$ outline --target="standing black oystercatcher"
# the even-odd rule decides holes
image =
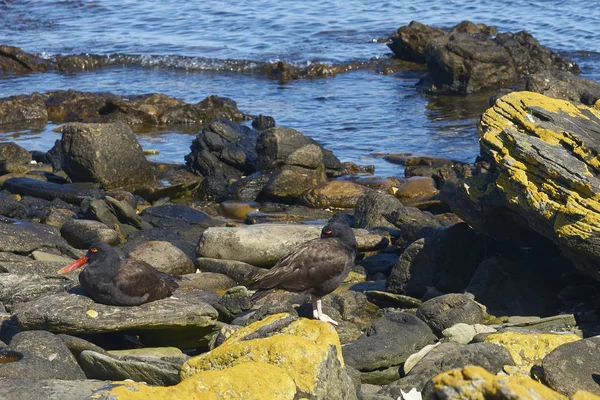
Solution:
[[[321,298],[336,289],[344,280],[352,267],[357,251],[357,244],[355,236],[352,230],[348,225],[338,222],[332,222],[323,227],[320,238],[311,240],[301,245],[280,260],[276,265],[248,287],[259,290],[250,299],[254,301],[263,297],[275,289],[281,289],[293,292],[306,293],[311,295],[314,318],[336,324],[338,323],[322,312],[321,305]]]
[[[162,273],[143,261],[126,259],[122,262],[114,249],[106,243],[99,242],[93,244],[89,249],[86,255],[61,269],[57,273],[62,274],[73,271],[87,264],[89,265],[79,274],[79,280],[84,290],[94,301],[108,305],[125,306],[134,306],[164,298],[170,295],[179,285],[173,280],[177,277]]]

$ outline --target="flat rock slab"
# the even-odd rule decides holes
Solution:
[[[25,379],[3,379],[0,386],[0,398],[4,400],[38,400],[42,399],[49,400],[80,400],[86,398],[101,387],[108,383],[104,381],[80,379],[80,380],[45,379],[41,380]]]
[[[102,354],[92,351],[86,350],[81,353],[79,362],[88,377],[93,379],[116,380],[121,380],[130,379],[137,382],[145,382],[151,385],[164,386],[176,385],[180,380],[179,373],[180,365],[153,357],[113,357],[109,355]]]
[[[46,278],[42,276],[30,274],[19,275],[15,274],[0,274],[0,301],[6,306],[10,308],[11,305],[27,302],[49,294],[60,293],[66,293],[67,290],[73,287],[76,283],[73,281],[57,275],[56,278]]]
[[[169,345],[182,348],[188,348],[205,346],[211,334],[219,329],[222,324],[216,321],[218,314],[214,308],[203,301],[199,295],[178,291],[173,296],[160,300],[133,307],[122,307],[99,304],[82,294],[66,293],[53,294],[25,303],[18,304],[13,310],[13,319],[22,330],[43,329],[56,333],[77,334],[88,334],[125,331],[131,334],[138,334],[145,345]]]
[[[271,266],[299,245],[305,242],[319,237],[322,229],[320,225],[259,224],[240,227],[210,227],[203,233],[198,246],[198,255],[202,257],[240,261],[257,266]],[[367,230],[354,230],[360,251],[375,248],[388,240],[380,236],[369,234]]]
[[[3,184],[3,188],[13,193],[25,196],[25,195],[44,199],[51,201],[57,198],[71,204],[75,204],[79,205],[83,200],[93,198],[100,198],[104,196],[103,194],[95,193],[82,189],[80,189],[67,185],[58,184],[25,177],[14,177],[6,180]]]
[[[52,226],[30,222],[17,222],[15,223],[0,223],[0,251],[3,252],[11,252],[25,254],[44,247],[55,248],[65,251],[69,253],[73,250],[61,236],[58,229]]]

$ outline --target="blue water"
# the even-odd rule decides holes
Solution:
[[[413,87],[422,73],[409,71],[388,76],[366,71],[355,71],[330,78],[293,81],[283,84],[256,74],[225,72],[198,72],[203,63],[227,65],[224,60],[249,60],[263,62],[283,60],[304,66],[312,62],[343,63],[390,55],[387,45],[373,40],[390,36],[397,28],[414,20],[445,28],[466,20],[494,25],[501,31],[528,30],[543,44],[574,59],[582,68],[584,77],[600,80],[600,8],[580,0],[527,2],[499,0],[494,2],[450,1],[366,1],[350,0],[323,2],[301,1],[186,1],[180,0],[112,1],[3,0],[0,4],[0,42],[47,55],[89,53],[159,56],[145,67],[117,66],[75,74],[46,73],[15,77],[0,77],[0,96],[64,89],[110,92],[125,95],[160,92],[195,103],[212,94],[233,98],[244,113],[273,115],[279,125],[295,128],[317,139],[344,161],[375,165],[377,175],[402,175],[402,168],[374,157],[373,153],[409,153],[447,157],[472,162],[479,151],[476,130],[477,118],[487,105],[485,99],[467,100],[459,97],[440,99],[417,92]],[[152,160],[182,163],[195,132],[163,131],[139,134],[141,146],[162,151]],[[40,131],[0,132],[0,140],[14,140],[29,149],[47,150],[59,136],[51,124]],[[177,56],[190,57],[175,69],[172,60]]]

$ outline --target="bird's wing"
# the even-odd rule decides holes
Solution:
[[[272,268],[251,285],[250,289],[264,290],[274,288],[278,288],[298,292],[307,290],[319,283],[341,274],[347,264],[353,262],[353,255],[340,242],[336,237],[328,239],[315,239],[307,242],[298,247],[292,252],[283,258]]]
[[[148,264],[144,262],[136,260],[125,260],[121,265],[117,274],[113,277],[113,281],[119,290],[128,296],[137,297],[142,297],[151,293],[155,293],[162,292],[167,290],[167,282],[159,276],[158,271]]]

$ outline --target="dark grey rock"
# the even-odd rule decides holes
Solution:
[[[586,390],[596,395],[600,395],[600,373],[597,368],[600,362],[600,337],[597,336],[573,342],[564,344],[558,347],[546,356],[542,362],[545,383],[555,390],[567,396],[571,396],[578,390]]]
[[[8,363],[0,363],[0,376],[13,379],[19,378],[30,379],[60,379],[71,380],[84,379],[85,375],[79,366],[71,353],[61,340],[51,333],[44,331],[29,331],[16,334],[12,339],[9,346],[3,351],[10,351],[21,355],[19,360]]]
[[[130,251],[128,257],[132,259],[144,261],[160,271],[174,275],[181,275],[194,273],[196,269],[191,259],[182,251],[171,243],[164,241],[150,241],[135,247],[134,249]]]
[[[471,325],[483,323],[483,311],[479,305],[469,295],[456,293],[451,293],[428,300],[421,304],[417,311],[417,316],[428,324],[436,335],[442,337],[442,331],[458,323],[465,323]]]
[[[62,130],[61,149],[64,156],[63,168],[74,182],[99,182],[107,190],[123,187],[134,187],[139,186],[154,179],[153,171],[133,133],[129,127],[123,123],[105,124],[93,124],[71,123],[64,126]]]
[[[488,313],[495,315],[548,316],[556,314],[559,303],[557,294],[560,286],[560,276],[556,271],[556,260],[548,259],[541,254],[531,254],[532,250],[517,254],[493,257],[482,261],[477,268],[469,284],[465,290],[474,295],[476,300],[486,306]],[[540,279],[541,275],[545,279]]]
[[[263,131],[267,129],[271,128],[275,126],[275,121],[273,117],[260,114],[256,117],[254,118],[252,122],[252,126],[253,128],[258,130],[259,131]]]
[[[22,330],[45,329],[55,333],[80,334],[87,334],[125,331],[129,334],[138,335],[141,342],[148,346],[173,346],[183,348],[205,347],[211,335],[220,328],[220,323],[216,321],[218,314],[216,310],[193,293],[178,291],[171,297],[134,307],[124,307],[110,306],[97,303],[82,294],[64,293],[48,295],[26,303],[21,303],[12,308],[13,319]]]
[[[137,213],[134,207],[126,202],[118,200],[110,196],[107,196],[103,199],[93,200],[88,203],[82,204],[82,214],[88,218],[97,220],[105,224],[109,227],[113,228],[118,226],[123,231],[123,224],[135,229],[142,229],[147,227]]]
[[[501,371],[505,365],[514,365],[514,361],[508,350],[502,346],[491,343],[477,343],[465,345],[456,343],[442,343],[434,348],[421,359],[408,373],[407,377],[415,377],[413,383],[418,390],[422,391],[426,384],[431,378],[440,373],[455,368],[462,368],[468,365],[473,365],[482,367],[491,373],[495,374]],[[418,384],[420,378],[421,385]]]
[[[24,95],[7,97],[0,99],[0,125],[9,124],[21,124],[25,123],[29,125],[33,123],[39,127],[43,127],[48,122],[48,114],[42,96],[38,93],[34,93],[30,96]],[[3,62],[7,59],[3,50],[11,46],[0,46],[0,73],[3,72]],[[12,60],[15,64],[22,67],[21,62],[10,56],[7,58]],[[20,49],[17,50],[22,53]]]
[[[6,180],[3,184],[3,188],[15,194],[26,195],[48,200],[60,199],[70,204],[80,204],[86,199],[103,197],[102,194],[92,192],[87,190],[76,188],[70,185],[53,183],[25,177],[14,177]]]
[[[106,355],[109,355],[104,349],[88,341],[78,337],[70,335],[64,334],[58,334],[57,337],[64,343],[74,356],[78,363],[80,362],[80,356],[83,351],[87,350]]]
[[[118,233],[103,223],[95,220],[75,219],[66,223],[60,229],[61,234],[71,246],[81,249],[86,249],[90,247],[93,242],[104,242],[112,245],[116,245],[120,243]]]
[[[229,200],[254,201],[257,199],[265,186],[271,180],[271,173],[259,171],[245,177],[238,179],[227,187],[224,197]]]
[[[202,271],[225,274],[233,279],[238,283],[242,285],[248,285],[254,281],[258,275],[265,272],[265,269],[261,268],[239,261],[201,257],[197,259],[198,268]]]
[[[379,193],[374,191],[369,191],[357,202],[354,215],[356,227],[369,228],[381,227],[395,229],[395,225],[390,221],[392,213],[398,209],[405,207],[398,199],[391,195]]]
[[[136,247],[150,241],[165,241],[172,244],[186,254],[191,260],[195,261],[196,257],[196,250],[197,242],[192,242],[188,241],[183,237],[167,229],[161,228],[151,228],[132,232],[127,238],[127,242],[116,248],[117,251],[121,256],[125,256]]]
[[[54,227],[42,224],[31,222],[22,222],[18,223],[0,223],[0,236],[2,239],[0,242],[0,252],[10,252],[23,254],[27,254],[35,250],[46,248],[53,248],[57,249],[63,253],[73,257],[77,254],[72,247],[61,237],[58,229]]]
[[[115,357],[105,354],[98,353],[89,350],[85,350],[81,353],[80,360],[81,367],[85,372],[86,376],[91,379],[112,380],[118,381],[128,379],[138,382],[145,382],[150,385],[165,386],[169,386],[174,385],[180,382],[179,371],[180,365],[157,358],[153,357],[139,357],[135,356]]]
[[[18,378],[16,379],[3,379],[0,388],[0,397],[4,400],[38,400],[42,399],[49,400],[79,400],[90,397],[96,391],[107,384],[107,382],[87,379],[77,380],[49,379],[45,379],[39,380]]]
[[[432,344],[436,339],[430,328],[422,321],[413,315],[401,312],[389,312],[379,319],[373,322],[370,328],[357,340],[344,346],[342,350],[345,362],[364,373],[370,371],[379,370],[396,366],[400,367],[409,356],[428,344]],[[363,381],[363,383],[371,383]]]
[[[380,252],[365,258],[355,263],[364,267],[369,276],[372,276],[378,273],[381,273],[387,276],[391,271],[397,262],[399,258],[399,254],[390,253],[386,253]]]

